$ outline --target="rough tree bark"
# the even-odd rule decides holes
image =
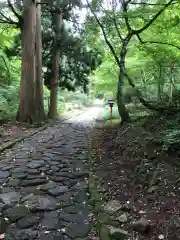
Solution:
[[[58,103],[58,97],[59,79],[59,74],[60,56],[60,49],[58,46],[58,41],[61,29],[62,21],[62,15],[61,13],[57,11],[55,14],[54,19],[55,17],[55,41],[52,53],[52,74],[51,83],[50,96],[50,100],[48,116],[50,118],[56,118],[58,115],[57,109]]]
[[[25,0],[24,3],[23,20],[23,24],[21,32],[22,36],[21,35],[22,47],[22,61],[21,72],[20,95],[20,99],[18,111],[17,116],[17,121],[32,123],[37,121],[37,117],[35,92],[35,78],[36,80],[35,71],[35,47],[36,25],[36,3],[31,0]]]
[[[23,23],[21,27],[21,34],[22,56],[21,71],[20,94],[20,100],[17,115],[17,120],[22,122],[26,122],[31,124],[33,123],[40,122],[45,119],[45,116],[43,100],[42,70],[42,54],[41,31],[41,10],[39,5],[37,11],[36,5],[36,1],[30,0],[25,0],[23,10]]]
[[[39,120],[44,120],[46,116],[45,115],[44,107],[43,94],[43,90],[42,71],[42,44],[41,25],[41,5],[39,4],[37,5],[36,16],[36,105],[38,117]],[[40,2],[40,1],[41,0],[37,1]]]

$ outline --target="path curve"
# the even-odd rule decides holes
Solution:
[[[82,114],[62,123],[58,123],[54,126],[49,127],[38,134],[26,140],[20,144],[16,144],[12,149],[7,151],[0,156],[0,182],[1,186],[0,191],[0,239],[11,240],[63,240],[78,239],[83,240],[87,239],[90,228],[88,216],[89,214],[87,202],[88,198],[86,188],[88,175],[87,152],[88,146],[87,135],[92,124],[100,112],[100,107],[92,107]]]

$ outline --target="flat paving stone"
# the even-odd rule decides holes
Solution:
[[[17,192],[8,192],[10,193],[6,193],[0,194],[0,200],[4,203],[8,205],[11,205],[16,203],[19,202],[20,198],[21,198],[21,194]]]
[[[60,182],[61,184],[61,182],[69,180],[68,178],[64,177],[54,176],[50,176],[50,179],[55,182]]]
[[[84,224],[80,223],[82,224],[74,223],[72,223],[68,225],[66,229],[66,233],[70,238],[74,239],[83,238],[87,236],[90,230],[90,226],[88,224]]]
[[[39,179],[46,179],[46,177],[44,173],[40,173],[42,174],[31,175],[29,174],[26,178],[26,180],[30,180]]]
[[[9,187],[2,187],[0,190],[1,194],[6,193],[8,193],[14,191],[14,189]]]
[[[10,229],[9,230],[5,236],[5,240],[32,240],[36,239],[36,238],[38,235],[38,231],[37,231],[30,229],[25,229],[21,230],[14,228]]]
[[[7,179],[3,178],[1,179],[0,180],[0,185],[1,185],[7,182],[9,180],[6,178]]]
[[[36,169],[44,165],[46,163],[43,161],[33,161],[29,163],[28,162],[27,167],[32,169]]]
[[[40,188],[42,190],[46,191],[53,188],[57,187],[57,184],[54,182],[52,181],[51,181],[47,182],[47,183],[42,185]]]
[[[63,212],[70,214],[79,214],[86,213],[88,216],[88,207],[86,203],[86,205],[84,204],[79,204],[77,203],[71,206],[67,207],[66,206],[63,210]]]
[[[57,186],[57,187],[49,189],[47,191],[48,194],[54,196],[58,196],[67,192],[68,192],[68,187],[64,186]]]
[[[15,167],[12,165],[8,165],[10,166],[5,166],[1,168],[2,171],[6,171],[11,169]]]
[[[59,162],[58,161],[54,161],[50,160],[49,162],[48,160],[48,164],[52,166],[58,166],[59,164]]]
[[[34,196],[25,202],[25,204],[30,210],[39,211],[37,210],[42,211],[40,210],[44,211],[48,211],[53,210],[56,208],[56,202],[57,204],[56,200],[50,197],[38,195],[36,196]]]
[[[44,228],[50,230],[54,230],[59,228],[59,213],[58,215],[57,211],[52,211],[54,212],[45,212],[44,214],[44,218],[42,220],[41,224],[43,227]]]
[[[29,193],[31,194],[28,194],[21,198],[21,202],[24,202],[30,199],[35,196],[34,193]]]
[[[66,236],[62,233],[56,231],[52,232],[54,231],[49,231],[51,232],[45,233],[43,232],[39,234],[39,237],[35,240],[71,240],[70,238]]]
[[[28,173],[26,172],[16,172],[11,175],[15,178],[22,179],[23,179],[27,177],[28,175]]]
[[[8,171],[0,171],[0,176],[1,180],[3,178],[8,178],[10,174],[10,172]]]
[[[18,179],[13,178],[15,179],[11,179],[7,182],[6,186],[13,187],[15,187],[19,185],[20,184],[20,180]]]
[[[59,171],[59,168],[56,166],[52,166],[51,169],[54,173],[55,172]]]
[[[27,170],[20,167],[15,167],[17,168],[14,168],[10,171],[13,173],[18,173],[25,172]],[[24,172],[24,170],[25,170],[25,171]]]
[[[88,145],[86,135],[89,130],[89,125],[98,111],[95,108],[90,110],[85,114],[78,116],[71,120],[63,123],[59,120],[53,125],[39,133],[16,145],[3,156],[1,157],[0,172],[0,184],[2,185],[0,197],[0,233],[5,233],[5,240],[70,240],[74,239],[83,240],[87,239],[91,224],[88,219],[89,212],[87,202],[88,198],[86,193],[87,185],[85,178],[88,178],[88,167],[85,161],[87,157],[82,157],[88,150]]]
[[[21,182],[21,186],[25,187],[28,186],[40,185],[46,183],[47,183],[48,180],[46,178],[38,179],[34,178],[36,179],[30,179],[24,180]]]
[[[88,198],[86,192],[83,190],[81,190],[77,192],[74,197],[73,200],[78,203],[87,202],[88,200]]]
[[[28,170],[28,174],[35,175],[40,173],[40,170],[38,169],[28,169],[27,172]]]
[[[20,206],[15,206],[4,211],[3,214],[3,215],[9,219],[14,222],[15,221],[25,216],[29,213],[29,209],[26,207],[22,205]]]
[[[37,215],[33,214],[28,214],[28,215],[18,220],[16,226],[20,229],[25,229],[33,227],[33,226],[38,224],[39,222],[39,218],[41,218]]]
[[[84,222],[88,222],[88,217],[86,215],[78,213],[79,214],[61,214],[59,218],[61,220],[67,222],[72,222],[76,223],[77,222],[79,223]]]

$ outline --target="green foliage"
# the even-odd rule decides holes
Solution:
[[[61,78],[60,85],[61,88],[58,95],[58,112],[61,113],[69,108],[69,109],[73,109],[74,105],[78,103],[78,106],[82,106],[90,102],[89,97],[85,94],[80,93],[82,92],[75,93],[76,96],[75,103],[71,103],[70,98],[68,103],[62,95],[62,92],[66,89],[74,91],[80,87],[82,91],[87,92],[89,91],[89,80],[88,76],[101,62],[101,52],[97,49],[87,47],[87,44],[84,40],[83,34],[79,31],[75,34],[76,29],[76,24],[70,25],[70,21],[76,22],[78,18],[74,11],[75,7],[80,7],[81,1],[78,0],[74,1],[70,0],[66,1],[60,1],[57,0],[53,1],[49,1],[49,5],[42,5],[42,28],[48,30],[43,32],[43,67],[48,70],[43,72],[44,82],[47,87],[44,87],[44,103],[46,114],[48,111],[50,93],[48,89],[52,74],[52,68],[51,63],[53,54],[52,49],[54,38],[53,32],[54,24],[54,18],[49,10],[55,7],[63,11],[64,25],[61,30],[61,34],[59,37],[59,44],[58,46],[61,50],[60,77]],[[19,99],[19,92],[21,69],[21,38],[19,29],[17,29],[18,23],[16,25],[14,19],[9,17],[8,9],[9,10],[6,0],[0,4],[0,11],[4,12],[0,17],[0,98],[1,102],[0,107],[0,120],[5,118],[6,119],[16,116]],[[23,2],[19,1],[20,5],[13,5],[20,15],[22,12]],[[9,18],[5,18],[3,14],[7,14]],[[75,95],[71,93],[70,96]]]
[[[67,21],[62,25],[58,43],[57,47],[59,47],[61,51],[60,76],[60,87],[71,91],[75,91],[80,86],[85,93],[88,93],[89,76],[101,63],[102,54],[99,48],[90,48],[87,44],[85,40],[84,32],[77,29],[76,26],[72,26],[70,22],[72,19],[73,13],[72,9],[76,6],[80,6],[78,1],[63,1],[63,5],[58,5],[62,12],[64,17]],[[44,75],[45,85],[50,89],[50,81],[52,77],[52,59],[54,43],[54,38],[53,29],[54,27],[53,18],[51,22],[51,15],[46,11],[43,12],[42,24],[44,29],[48,29],[48,31],[43,31],[43,50],[44,48],[43,57],[43,61],[44,65],[47,69]],[[76,20],[78,19],[76,16]]]
[[[137,89],[141,91],[141,96],[153,106],[171,108],[179,108],[180,106],[178,87],[179,81],[179,63],[180,55],[179,25],[180,5],[178,1],[177,3],[168,6],[146,30],[134,36],[128,44],[125,62],[126,71]],[[93,84],[93,93],[95,94],[112,92],[116,94],[117,85],[119,73],[119,65],[115,56],[119,59],[123,41],[121,36],[125,37],[130,28],[135,29],[139,29],[146,25],[163,7],[160,3],[165,4],[169,1],[158,1],[152,2],[157,4],[139,4],[137,3],[132,6],[130,1],[127,1],[127,12],[123,12],[123,6],[119,9],[119,2],[115,0],[112,4],[108,0],[105,5],[101,0],[92,2],[91,9],[91,14],[88,15],[86,25],[86,32],[89,32],[87,40],[92,47],[94,45],[90,37],[93,32],[93,42],[100,41],[102,32],[104,41],[101,42],[101,49],[103,44],[105,50],[103,62],[93,73],[91,77]],[[134,94],[129,87],[128,79],[124,75],[122,90],[122,95],[124,100],[131,115],[136,116],[150,114],[146,109],[137,107],[137,94]],[[133,110],[129,108],[129,102],[134,104]]]
[[[143,104],[137,104],[129,103],[131,104],[127,104],[127,108],[130,114],[130,115],[135,120],[142,117],[148,116],[151,113],[147,111],[142,105]],[[105,121],[111,120],[110,110],[109,105],[106,105],[104,108],[103,117]],[[117,105],[116,103],[113,108],[112,115],[112,119],[115,120],[120,120],[120,118]]]
[[[12,118],[16,115],[18,104],[18,89],[17,87],[12,85],[10,86],[3,85],[5,86],[1,86],[0,91],[0,121],[2,121],[4,119],[8,120],[6,119]]]
[[[171,147],[175,147],[179,148],[180,144],[180,129],[169,129],[165,132],[165,136],[162,139],[163,143],[162,148],[163,150],[167,150]]]
[[[2,25],[0,28],[1,33],[0,38],[0,121],[3,121],[3,119],[9,119],[15,117],[17,110],[19,98],[19,87],[20,73],[20,69],[21,63],[19,58],[15,56],[9,58],[8,54],[7,54],[6,50],[10,48],[18,31],[15,29],[11,27],[6,26],[6,27]]]
[[[77,90],[77,91],[73,93],[66,91],[63,92],[63,96],[66,103],[65,108],[65,110],[72,110],[78,108],[82,108],[84,106],[88,106],[91,102],[91,100],[88,95],[87,95],[79,90]]]

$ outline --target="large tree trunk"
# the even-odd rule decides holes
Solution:
[[[51,81],[50,98],[50,102],[48,116],[51,118],[56,118],[58,115],[57,109],[58,103],[58,97],[59,79],[59,74],[60,56],[60,49],[58,46],[58,40],[61,29],[62,19],[62,14],[58,13],[56,13],[55,16],[55,32],[56,34],[55,39],[55,43],[53,49],[52,64],[52,70],[53,72]]]
[[[38,112],[38,116],[39,120],[44,120],[46,116],[45,115],[43,97],[43,90],[42,71],[42,45],[41,26],[41,6],[39,3],[37,7],[36,18],[36,107]],[[40,3],[40,0],[39,1]]]
[[[25,0],[24,3],[23,21],[22,32],[22,61],[21,72],[20,95],[20,99],[18,111],[17,116],[17,120],[24,122],[32,123],[37,121],[37,114],[35,98],[35,77],[36,79],[35,72],[36,67],[35,64],[35,47],[36,25],[36,4],[31,0]]]

